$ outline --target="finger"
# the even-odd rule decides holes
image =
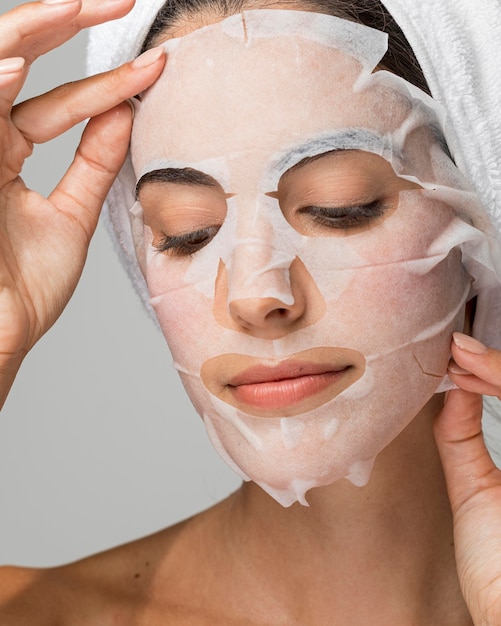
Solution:
[[[14,57],[0,60],[0,116],[5,117],[9,115],[14,101],[22,87],[25,76],[25,60],[21,57]]]
[[[472,375],[460,374],[454,374],[449,369],[449,376],[452,382],[458,387],[466,391],[482,395],[491,396],[500,398],[499,388],[495,385],[490,384]]]
[[[498,390],[497,386],[489,383],[477,377],[467,370],[461,367],[452,359],[451,359],[448,365],[448,374],[452,382],[456,384],[456,386],[468,391],[484,395],[496,396],[498,394]]]
[[[435,438],[443,466],[452,508],[454,513],[477,492],[488,487],[490,482],[497,480],[497,469],[490,456],[484,443],[481,426],[482,408],[482,400],[481,396],[460,389],[449,391],[444,407],[436,419],[434,426]]]
[[[133,61],[111,71],[59,87],[52,91],[15,106],[12,111],[12,119],[17,127],[30,142],[41,143],[56,137],[83,120],[100,114],[142,91],[152,84],[159,75],[165,62],[165,49],[161,46],[149,50]]]
[[[470,374],[460,374],[458,369],[452,371],[454,382],[463,388],[474,392],[497,396],[501,395],[501,352],[486,347],[477,340],[461,333],[454,333],[451,352],[455,362],[460,369]]]
[[[135,4],[135,0],[83,0],[82,8],[75,21],[80,29],[87,28],[108,21],[117,19],[129,13]]]
[[[0,57],[29,54],[29,48],[35,44],[36,36],[40,36],[45,31],[54,29],[68,23],[77,16],[81,8],[81,0],[68,0],[63,3],[34,2],[22,5],[3,15],[0,20]],[[35,57],[32,51],[29,55],[31,58],[29,62]]]
[[[68,0],[59,2],[49,1],[24,4],[3,15],[0,21],[0,56],[24,56],[30,65],[37,57],[57,47],[67,41],[84,28],[122,17],[129,12],[134,4],[134,0]]]
[[[80,223],[90,241],[96,225],[100,209],[115,177],[119,171],[127,153],[132,123],[131,109],[125,102],[113,109],[91,120],[86,127],[72,164],[59,184],[48,199],[61,210]]]

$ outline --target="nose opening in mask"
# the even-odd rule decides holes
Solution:
[[[285,307],[294,305],[290,275],[290,267],[295,257],[289,252],[278,250],[274,248],[267,242],[256,239],[249,239],[238,244],[226,265],[228,284],[228,307],[240,300],[256,299],[273,299]]]

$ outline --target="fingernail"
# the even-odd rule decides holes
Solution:
[[[11,58],[0,60],[0,73],[7,74],[17,72],[23,68],[25,64],[25,59],[21,57],[15,57]]]
[[[462,350],[474,354],[478,355],[482,354],[487,351],[487,347],[479,341],[469,336],[459,332],[455,332],[453,335],[453,340],[456,346]]]
[[[165,54],[165,50],[163,46],[158,46],[147,51],[138,57],[133,61],[133,66],[137,68],[143,68],[151,65],[158,61]]]

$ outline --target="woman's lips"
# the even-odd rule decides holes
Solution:
[[[270,374],[271,378],[267,381],[234,385],[229,385],[238,401],[261,409],[280,409],[297,403],[323,390],[335,382],[348,368],[338,371],[329,371],[317,374],[308,374],[297,376],[292,376],[276,379],[272,370]]]
[[[365,359],[358,351],[342,348],[316,348],[297,353],[281,361],[251,357],[237,354],[228,354],[215,357],[204,363],[201,373],[202,380],[211,393],[238,409],[257,416],[268,417],[288,417],[309,411],[322,405],[343,391],[361,377],[365,370]]]

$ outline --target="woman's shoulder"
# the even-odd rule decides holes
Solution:
[[[186,549],[185,535],[192,532],[192,527],[197,525],[196,518],[186,521],[149,536],[63,566],[42,569],[6,566],[0,568],[0,625],[5,626],[75,626],[109,626],[126,626],[147,623],[153,626],[160,623],[196,625],[205,623],[184,603],[178,604],[170,590],[179,588],[179,581],[185,578],[186,568],[191,569],[191,555]]]
[[[41,570],[33,568],[6,566],[1,566],[0,571],[0,623],[6,626],[16,626],[21,624],[38,623],[43,624],[47,623],[44,617],[47,608],[41,600],[44,593],[43,589],[47,587],[48,570]]]

